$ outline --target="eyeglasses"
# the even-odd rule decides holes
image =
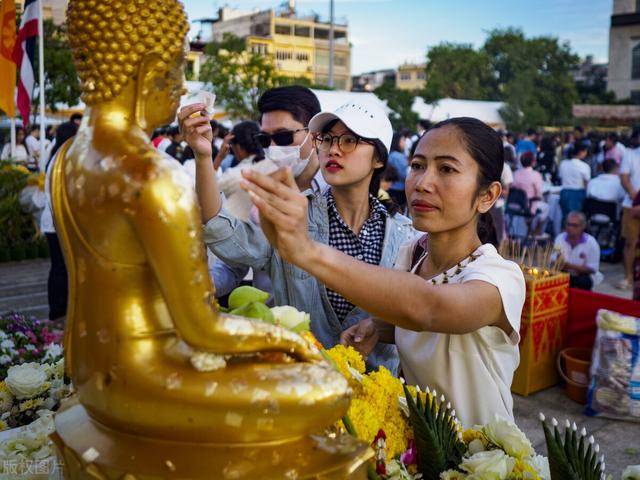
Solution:
[[[360,142],[375,145],[372,141],[367,140],[352,134],[344,134],[336,136],[327,133],[318,135],[315,138],[316,145],[318,149],[324,152],[328,152],[331,148],[334,141],[336,141],[339,149],[344,153],[349,153],[354,151]]]
[[[307,127],[295,130],[289,130],[279,131],[275,133],[271,134],[263,132],[254,135],[255,140],[264,148],[268,148],[272,142],[279,146],[290,146],[294,141],[294,135],[301,131],[306,131],[309,129]]]

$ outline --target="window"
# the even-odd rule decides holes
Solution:
[[[289,25],[280,24],[276,23],[275,28],[275,33],[281,35],[291,35],[291,26]]]
[[[258,43],[252,45],[251,48],[252,53],[263,55],[265,55],[268,53],[267,50],[267,45],[265,44]]]
[[[345,55],[335,54],[334,57],[334,65],[337,66],[346,66],[347,60],[347,59]]]
[[[296,55],[296,60],[300,62],[307,62],[309,61],[309,57],[308,53],[304,52],[297,52]]]
[[[311,35],[311,31],[310,27],[304,26],[300,26],[296,25],[294,29],[295,35],[295,36],[304,37],[310,37]]]
[[[632,104],[639,105],[640,103],[640,90],[632,90],[630,93],[630,99]]]
[[[329,63],[329,52],[325,50],[316,50],[316,57],[315,61],[316,65],[328,67]]]
[[[420,80],[425,80],[426,78],[426,73],[423,71],[421,71],[417,73],[417,79]]]
[[[287,60],[291,60],[293,57],[293,53],[290,51],[281,50],[277,50],[276,53],[276,59],[282,61]]]
[[[328,40],[329,36],[329,30],[324,28],[315,28],[315,38],[321,40]]]
[[[403,81],[410,81],[411,79],[411,74],[409,73],[401,73],[400,76],[400,80]]]
[[[631,78],[635,80],[636,79],[640,79],[640,42],[632,49],[632,59]]]

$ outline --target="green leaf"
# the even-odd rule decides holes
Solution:
[[[419,393],[414,401],[406,385],[403,385],[409,411],[409,421],[413,431],[418,457],[418,469],[424,480],[438,480],[441,473],[449,469],[457,467],[461,461],[464,446],[457,437],[457,433],[449,410],[434,398],[423,404]]]

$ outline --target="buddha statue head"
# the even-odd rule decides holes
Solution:
[[[180,97],[185,93],[183,67],[188,46],[186,36],[189,27],[183,6],[178,0],[72,0],[68,6],[67,17],[68,32],[74,60],[82,86],[82,100],[90,107],[113,103],[123,102],[135,107],[135,121],[145,132],[174,120]]]

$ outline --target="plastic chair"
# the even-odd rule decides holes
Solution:
[[[588,232],[596,238],[601,249],[601,260],[615,262],[621,254],[620,247],[620,231],[619,210],[617,202],[608,202],[589,197],[585,199],[583,210],[588,222],[587,228]]]
[[[525,191],[515,187],[511,187],[506,201],[505,214],[508,235],[512,238],[516,238],[529,239],[530,233],[531,223],[534,217],[530,209],[530,202]],[[526,227],[526,234],[523,236],[518,234],[514,228],[514,220],[521,217]]]

